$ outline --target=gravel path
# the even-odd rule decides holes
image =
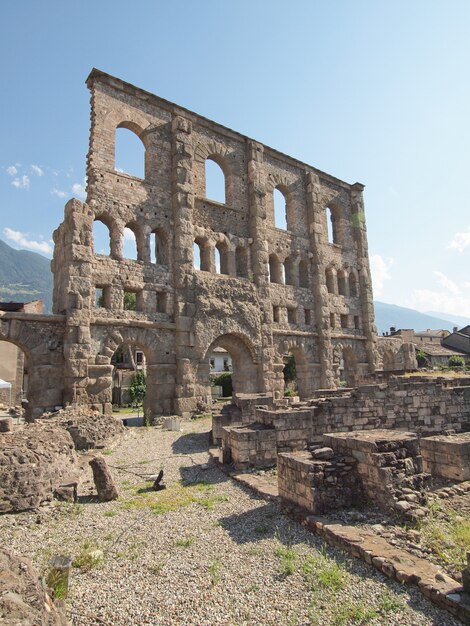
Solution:
[[[416,589],[399,586],[359,561],[347,558],[339,550],[331,549],[301,526],[280,513],[277,505],[258,498],[230,479],[212,464],[207,453],[209,421],[184,422],[185,433],[174,433],[155,428],[131,428],[121,443],[105,456],[109,464],[126,470],[111,469],[119,485],[120,500],[109,503],[98,503],[85,496],[79,505],[52,505],[41,508],[40,512],[0,517],[2,543],[20,554],[31,557],[38,568],[44,572],[51,554],[71,554],[83,567],[73,568],[67,607],[73,625],[158,626],[317,626],[360,624],[418,625],[449,626],[460,623],[426,601]],[[166,491],[147,492],[145,480],[127,472],[156,474],[162,466],[165,472]]]

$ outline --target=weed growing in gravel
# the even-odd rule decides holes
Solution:
[[[377,605],[377,609],[379,613],[392,613],[400,611],[404,608],[404,604],[400,597],[391,593],[387,588],[380,597]]]
[[[337,605],[333,608],[332,623],[333,626],[346,626],[350,624],[365,625],[378,616],[377,612],[372,608],[368,607],[364,602],[353,601],[352,599],[349,599],[341,604]]]
[[[168,486],[166,490],[155,492],[150,489],[153,483],[147,483],[144,488],[138,488],[134,490],[134,497],[127,500],[122,501],[121,506],[124,509],[129,509],[136,508],[140,509],[149,508],[154,514],[161,515],[188,506],[194,502],[208,509],[212,509],[215,503],[228,500],[227,496],[206,495],[214,488],[212,484],[202,482],[198,483],[189,483],[177,482]]]
[[[270,529],[270,527],[269,526],[265,524],[258,525],[260,526],[255,527],[255,531],[257,534],[261,534],[261,535],[269,533]]]
[[[190,547],[195,542],[195,538],[193,537],[188,537],[186,538],[181,538],[176,541],[176,546],[181,547]]]
[[[433,501],[428,508],[428,514],[419,524],[422,544],[429,549],[448,566],[451,573],[461,572],[466,563],[466,554],[470,549],[470,519],[462,517],[450,506],[440,501]]]
[[[152,574],[156,575],[160,574],[162,570],[165,565],[163,562],[158,562],[154,564],[150,566],[149,565],[149,570]]]
[[[344,588],[348,579],[348,573],[343,565],[334,560],[329,558],[326,553],[322,553],[317,556],[311,555],[307,556],[302,566],[302,573],[309,584],[311,588],[315,588],[318,584],[324,588],[334,592],[336,592]]]
[[[298,555],[296,551],[292,548],[281,546],[275,549],[275,554],[280,560],[280,571],[282,575],[286,577],[295,573],[297,566]]]
[[[118,514],[117,511],[109,510],[111,511],[108,511],[104,512],[104,516],[107,517],[113,517],[117,515]]]
[[[217,558],[213,560],[209,566],[209,571],[211,579],[211,583],[213,586],[217,585],[220,580],[220,577],[221,563],[219,558]]]
[[[54,599],[63,600],[66,598],[68,589],[67,578],[67,572],[58,570],[53,568],[48,574],[46,578],[46,584],[48,588],[52,591],[52,595]]]
[[[114,451],[111,449],[104,449],[106,450],[102,450],[102,454],[105,455],[112,455]]]
[[[87,540],[82,543],[79,553],[72,562],[72,566],[83,571],[88,571],[98,566],[103,561],[103,553],[94,542]]]

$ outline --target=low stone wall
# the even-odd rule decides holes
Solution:
[[[358,497],[360,493],[360,483],[357,474],[353,470],[357,463],[354,458],[340,455],[332,455],[332,459],[324,460],[312,458],[311,452],[304,451],[293,453],[281,453],[278,457],[278,483],[279,495],[283,500],[315,514],[322,514],[341,507],[346,507],[358,502]]]
[[[223,428],[221,458],[226,463],[232,463],[235,469],[244,469],[248,467],[269,467],[275,465],[277,456],[276,445],[276,433],[274,429],[258,424],[253,424],[249,426],[227,427]]]
[[[22,429],[7,433],[0,433],[0,513],[15,512],[35,508],[45,501],[52,499],[55,490],[65,484],[77,481],[78,469],[73,441],[69,433],[55,424],[27,424]]]
[[[351,456],[357,461],[356,471],[360,479],[363,496],[383,509],[397,509],[404,514],[414,508],[419,502],[419,495],[410,492],[423,490],[430,482],[430,475],[423,473],[423,464],[420,452],[419,440],[416,434],[400,431],[380,430],[330,434],[325,435],[323,439],[325,445],[331,447],[336,453]]]
[[[428,484],[430,476],[422,472],[422,460],[419,449],[419,439],[415,434],[398,431],[377,430],[324,435],[324,447],[315,446],[311,451],[278,454],[278,480],[279,494],[285,504],[301,507],[314,514],[323,514],[345,506],[358,505],[364,501],[373,502],[384,510],[394,510],[409,517],[420,516],[417,512],[423,500],[422,491]]]
[[[421,449],[423,460],[424,470],[434,476],[461,481],[470,480],[470,432],[446,436],[441,435],[424,438],[421,441]]]

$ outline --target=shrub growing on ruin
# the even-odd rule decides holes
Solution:
[[[232,372],[224,372],[213,378],[213,383],[214,385],[222,387],[222,392],[224,397],[232,396],[233,391],[232,376]]]
[[[465,360],[463,356],[453,355],[448,359],[448,365],[451,367],[463,367],[465,364]]]

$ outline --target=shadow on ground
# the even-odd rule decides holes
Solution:
[[[195,454],[208,451],[209,447],[209,432],[205,432],[184,434],[173,442],[172,447],[173,454]]]

